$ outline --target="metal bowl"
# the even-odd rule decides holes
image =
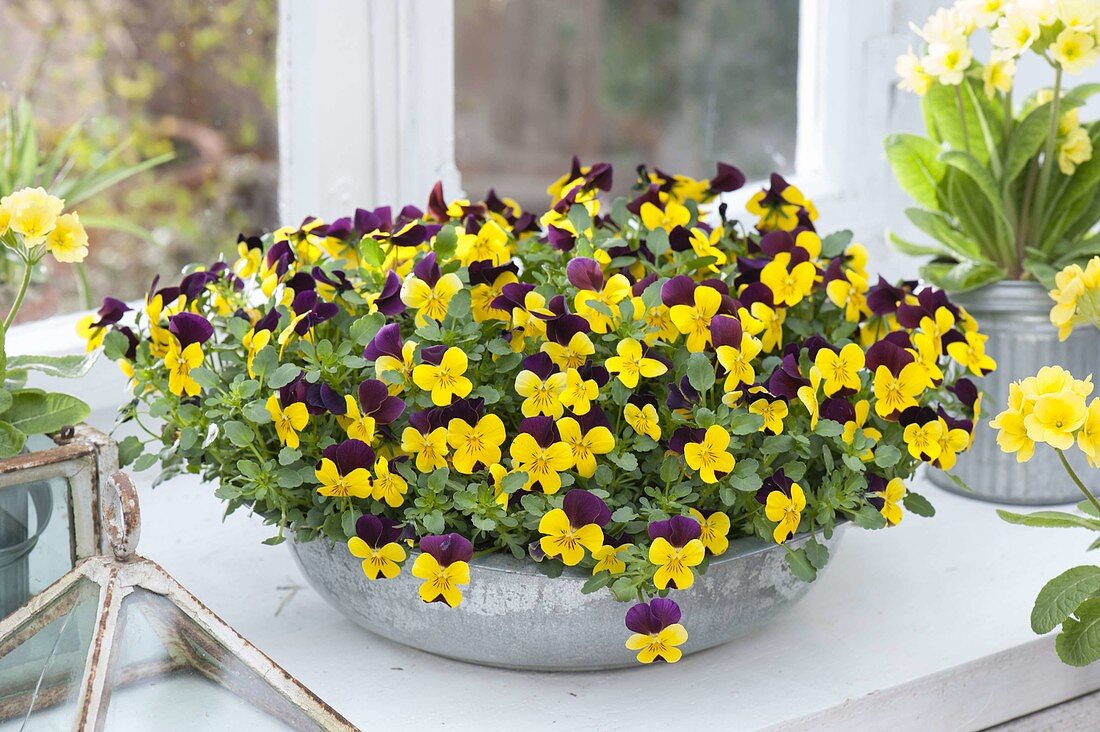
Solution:
[[[401,574],[391,580],[368,580],[346,547],[320,540],[304,543],[290,542],[296,561],[313,588],[355,623],[374,633],[412,647],[457,660],[504,668],[552,671],[599,670],[637,665],[633,653],[623,645],[629,633],[623,623],[629,604],[617,602],[606,589],[585,595],[580,590],[588,575],[574,569],[553,580],[540,573],[530,562],[503,555],[493,555],[471,562],[471,583],[463,588],[463,602],[454,609],[440,603],[422,603],[416,594],[420,582],[407,571],[417,552],[412,552]],[[749,537],[732,541],[726,554],[714,560],[689,590],[671,593],[682,609],[690,638],[681,648],[686,654],[710,648],[755,631],[805,594],[812,586],[794,577],[785,563],[785,548]],[[819,533],[817,539],[833,550],[846,526],[841,524],[827,540]],[[807,541],[809,534],[797,536],[787,544],[795,549]]]

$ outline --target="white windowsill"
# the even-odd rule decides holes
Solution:
[[[260,545],[270,531],[242,512],[222,520],[223,508],[210,487],[190,477],[178,478],[153,491],[147,473],[139,475],[143,517],[141,553],[161,564],[212,609],[335,708],[363,728],[533,729],[579,727],[606,730],[720,725],[721,729],[980,729],[1100,689],[1100,666],[1072,670],[1056,660],[1051,637],[1036,638],[1027,623],[1033,598],[1046,580],[1072,566],[1089,562],[1085,532],[1010,527],[995,516],[994,506],[920,486],[940,512],[933,520],[907,516],[899,527],[879,532],[849,531],[822,577],[801,602],[756,635],[685,659],[679,665],[596,674],[539,674],[493,670],[436,658],[375,637],[351,624],[307,586],[286,548]],[[73,351],[82,347],[72,328],[77,316],[66,316],[14,329],[8,342],[13,353]],[[112,362],[102,362],[72,391],[93,403],[93,423],[110,428],[112,407],[125,399],[123,379]]]

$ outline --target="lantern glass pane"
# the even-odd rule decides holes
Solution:
[[[0,641],[0,732],[11,730],[41,731],[48,730],[71,730],[76,717],[80,686],[88,659],[96,623],[100,587],[82,578],[52,603]]]

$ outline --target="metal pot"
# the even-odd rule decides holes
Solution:
[[[1058,504],[1081,500],[1081,494],[1065,473],[1055,452],[1044,445],[1038,445],[1033,459],[1018,465],[1015,455],[1002,452],[996,443],[997,431],[989,427],[988,421],[1006,406],[1010,382],[1035,374],[1043,366],[1059,364],[1081,379],[1100,367],[1100,332],[1090,327],[1082,327],[1063,342],[1059,342],[1056,328],[1050,323],[1049,313],[1053,304],[1044,287],[1035,282],[1004,281],[953,296],[952,300],[965,308],[979,323],[981,332],[989,335],[987,351],[997,362],[997,369],[978,384],[985,395],[972,449],[961,456],[952,472],[972,488],[972,493],[963,491],[941,471],[929,470],[928,477],[937,485],[950,491],[989,501],[1016,504]],[[1075,448],[1066,453],[1076,471],[1091,472],[1082,453]]]
[[[370,631],[400,643],[449,658],[504,668],[552,671],[598,670],[638,665],[624,643],[629,634],[623,623],[629,604],[617,602],[606,589],[583,595],[580,590],[589,575],[568,568],[560,578],[547,578],[529,560],[518,560],[509,555],[492,555],[470,562],[471,583],[463,588],[463,602],[456,608],[420,602],[416,593],[420,582],[407,571],[418,552],[412,551],[400,575],[390,580],[368,580],[345,546],[320,540],[304,543],[289,542],[296,561],[313,588],[351,620]],[[689,590],[671,593],[682,608],[689,638],[681,650],[690,654],[756,631],[807,592],[811,586],[793,576],[785,562],[786,548],[751,538],[733,540],[727,552],[711,562]],[[827,540],[818,532],[818,539],[833,551],[846,525],[840,525]],[[809,534],[794,537],[787,545],[796,549],[807,541]]]

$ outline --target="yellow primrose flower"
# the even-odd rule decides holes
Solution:
[[[687,631],[682,624],[675,623],[653,634],[633,633],[626,642],[626,647],[630,650],[638,651],[637,658],[639,662],[647,664],[651,663],[659,657],[669,663],[674,663],[682,659],[682,652],[677,646],[681,645],[687,641],[688,635]]]
[[[436,428],[426,435],[412,427],[406,427],[402,433],[401,450],[407,454],[415,456],[415,463],[418,471],[422,473],[428,473],[447,465],[446,456],[448,452],[448,430],[442,427]]]
[[[816,272],[814,265],[809,261],[802,262],[790,268],[791,256],[790,252],[779,252],[773,261],[769,262],[760,273],[760,281],[770,289],[777,305],[793,306],[799,303],[812,291]]]
[[[1001,57],[995,52],[990,60],[982,69],[983,90],[986,97],[992,100],[998,91],[1006,93],[1012,90],[1016,71],[1016,61],[1009,57]]]
[[[751,384],[755,382],[756,375],[753,363],[763,348],[761,341],[748,333],[742,333],[740,348],[724,345],[719,346],[716,350],[717,360],[728,373],[724,385],[724,391],[731,391],[737,388],[742,384]]]
[[[408,489],[407,481],[399,474],[390,471],[389,462],[383,457],[378,457],[374,467],[374,480],[372,485],[371,496],[374,500],[383,501],[392,508],[401,506]]]
[[[491,261],[494,267],[502,265],[510,259],[512,254],[507,233],[494,221],[489,221],[482,225],[476,234],[463,233],[458,239],[454,256],[466,267],[476,261]]]
[[[940,442],[943,435],[943,425],[938,421],[933,421],[922,425],[914,423],[906,426],[903,433],[903,439],[907,446],[909,454],[914,458],[931,461],[936,460],[940,456],[942,449]]]
[[[307,426],[309,417],[308,411],[304,403],[298,401],[282,408],[278,395],[271,395],[265,403],[266,409],[273,420],[276,431],[281,443],[293,449],[297,449],[300,443],[299,432]]]
[[[501,458],[501,446],[506,438],[506,431],[502,420],[495,414],[487,414],[478,420],[477,424],[472,426],[462,419],[451,419],[447,427],[447,443],[453,450],[452,459],[455,469],[464,474],[472,474],[477,464],[488,465],[498,464]]]
[[[372,547],[359,537],[355,536],[349,539],[347,543],[349,551],[352,555],[363,560],[361,564],[363,572],[368,579],[376,580],[380,574],[388,580],[400,574],[400,563],[406,559],[406,552],[397,542],[390,542],[376,549]]]
[[[712,555],[717,556],[726,552],[729,545],[728,537],[731,525],[728,515],[720,511],[715,512],[706,517],[698,510],[690,507],[689,515],[697,521],[701,528],[700,539],[705,547]]]
[[[571,336],[568,344],[563,345],[550,341],[543,343],[540,350],[548,355],[554,364],[563,371],[570,369],[578,369],[586,363],[588,356],[595,354],[595,347],[588,335],[582,332],[577,332]]]
[[[858,344],[850,343],[841,348],[839,353],[835,352],[829,348],[821,348],[817,353],[814,364],[821,374],[826,396],[831,396],[843,389],[858,391],[861,387],[860,372],[865,366],[865,354]]]
[[[641,407],[629,402],[624,409],[624,416],[628,425],[639,435],[646,435],[655,441],[660,439],[661,433],[656,409],[653,404],[646,404]]]
[[[426,324],[429,319],[442,322],[446,316],[449,303],[455,294],[464,287],[457,274],[449,273],[441,276],[433,287],[413,275],[405,279],[401,291],[401,299],[408,306],[416,310],[415,322],[418,327]]]
[[[931,76],[924,71],[919,59],[912,51],[911,46],[906,53],[898,56],[895,63],[895,72],[900,79],[897,85],[899,89],[917,94],[921,96],[925,95],[932,86],[933,80]]]
[[[1009,408],[1001,412],[989,423],[991,428],[998,429],[997,442],[1003,452],[1016,454],[1017,463],[1027,462],[1033,456],[1035,447],[1034,441],[1028,437],[1027,430],[1024,423],[1025,418],[1024,407],[1025,397],[1020,384],[1013,382],[1010,386]]]
[[[561,472],[567,470],[573,466],[572,452],[569,446],[559,441],[544,447],[530,433],[519,433],[512,442],[509,451],[515,471],[526,472],[529,477],[523,489],[530,491],[537,483],[545,493],[551,495],[557,492],[561,486]]]
[[[47,193],[42,187],[21,189],[7,197],[10,214],[8,225],[11,230],[23,236],[24,244],[28,250],[45,243],[49,233],[53,230],[64,207],[64,201]]]
[[[898,376],[894,375],[887,366],[881,365],[876,369],[873,385],[873,391],[876,399],[875,410],[880,417],[887,417],[911,406],[918,406],[917,398],[926,388],[926,377],[921,366],[915,363],[909,363],[904,366]]]
[[[164,357],[165,367],[169,374],[169,391],[178,396],[197,396],[201,390],[200,386],[191,375],[192,370],[201,366],[204,360],[204,356],[200,343],[192,343],[181,349],[177,340],[173,339],[169,342],[168,351]]]
[[[589,478],[595,474],[596,468],[596,455],[602,455],[611,452],[615,446],[615,438],[607,427],[600,425],[595,426],[583,433],[580,423],[575,418],[567,417],[557,422],[558,428],[562,442],[570,448],[577,473],[582,477]]]
[[[774,434],[781,434],[784,428],[783,419],[788,416],[789,411],[786,403],[782,400],[772,401],[766,398],[761,398],[752,402],[749,406],[749,412],[760,416],[765,419],[759,431],[769,431]]]
[[[942,85],[958,86],[962,83],[965,71],[971,66],[973,55],[965,36],[958,35],[946,40],[931,42],[928,47],[928,54],[922,60],[923,67],[927,73],[936,78]]]
[[[993,45],[1011,56],[1018,56],[1028,49],[1040,35],[1040,28],[1037,20],[1028,8],[1013,4],[1005,13],[991,33],[991,38]]]
[[[1086,455],[1090,465],[1096,467],[1100,461],[1100,398],[1094,398],[1089,404],[1085,420],[1077,436],[1077,442],[1079,449]]]
[[[448,348],[442,357],[438,366],[426,363],[415,366],[412,375],[413,382],[423,391],[430,391],[433,404],[437,406],[447,406],[451,404],[453,397],[464,398],[472,391],[472,382],[464,375],[468,367],[468,359],[464,351],[454,346]]]
[[[776,490],[770,492],[767,496],[765,506],[765,515],[768,520],[778,523],[773,532],[773,539],[778,544],[784,543],[789,537],[794,535],[800,525],[801,513],[806,508],[806,498],[803,490],[798,483],[792,483],[790,489],[791,496],[787,496],[784,492]]]
[[[659,360],[644,357],[641,344],[633,338],[627,338],[620,341],[616,346],[617,355],[606,360],[605,365],[608,371],[613,374],[626,386],[633,389],[637,386],[641,377],[648,378],[653,378],[667,372],[667,366]]]
[[[1077,127],[1068,133],[1058,149],[1058,163],[1061,171],[1064,175],[1071,176],[1075,173],[1078,165],[1091,159],[1093,151],[1091,139],[1085,127]]]
[[[571,368],[565,373],[566,381],[565,388],[561,395],[561,402],[575,414],[581,416],[588,414],[591,409],[591,402],[598,398],[599,390],[597,382],[591,379],[585,380],[575,368]]]
[[[719,479],[716,473],[726,474],[732,471],[735,465],[734,457],[727,449],[731,440],[730,434],[722,427],[718,425],[713,425],[706,429],[703,439],[699,442],[687,442],[684,446],[684,455],[687,465],[693,470],[697,471],[704,482],[710,484],[716,483]]]
[[[1059,450],[1065,450],[1073,445],[1075,432],[1084,424],[1088,412],[1084,397],[1072,391],[1066,391],[1059,393],[1042,395],[1036,402],[1031,412],[1025,416],[1024,423],[1028,437],[1033,441],[1046,443]]]
[[[960,428],[951,428],[944,419],[940,416],[941,436],[939,441],[940,455],[934,464],[942,470],[947,471],[952,469],[957,461],[957,455],[969,446],[971,436],[967,431]]]
[[[1050,48],[1050,52],[1055,62],[1071,75],[1079,74],[1094,64],[1100,55],[1096,45],[1096,40],[1093,34],[1068,27],[1061,31]]]
[[[593,576],[604,571],[612,575],[616,575],[620,574],[626,570],[626,563],[618,557],[619,554],[631,548],[632,544],[625,544],[614,546],[605,544],[592,552],[592,556],[596,563],[592,571]]]
[[[45,239],[45,246],[59,263],[74,263],[83,261],[88,253],[88,235],[79,220],[78,214],[74,212],[58,216],[54,226]]]
[[[955,361],[967,367],[972,374],[982,376],[996,369],[996,362],[985,353],[985,343],[988,337],[975,332],[964,333],[965,341],[958,341],[951,343],[947,346],[947,352]]]
[[[678,304],[670,307],[670,317],[679,332],[687,336],[686,343],[688,351],[693,353],[702,351],[711,343],[710,324],[722,304],[722,296],[716,289],[705,286],[697,286],[694,291],[693,297],[694,301],[693,305]]]
[[[893,478],[886,485],[883,491],[876,491],[872,494],[882,499],[883,503],[880,513],[890,525],[896,525],[902,521],[903,513],[899,504],[902,500],[906,491],[903,481],[899,478]]]
[[[673,200],[669,200],[666,204],[664,210],[650,202],[643,203],[639,211],[642,222],[647,230],[663,229],[668,232],[679,226],[686,227],[691,219],[691,212],[687,207]]]
[[[541,415],[560,418],[564,411],[562,396],[566,388],[567,382],[566,374],[559,372],[548,375],[544,380],[532,371],[522,370],[516,377],[514,386],[516,393],[525,399],[521,405],[521,412],[526,417]]]

